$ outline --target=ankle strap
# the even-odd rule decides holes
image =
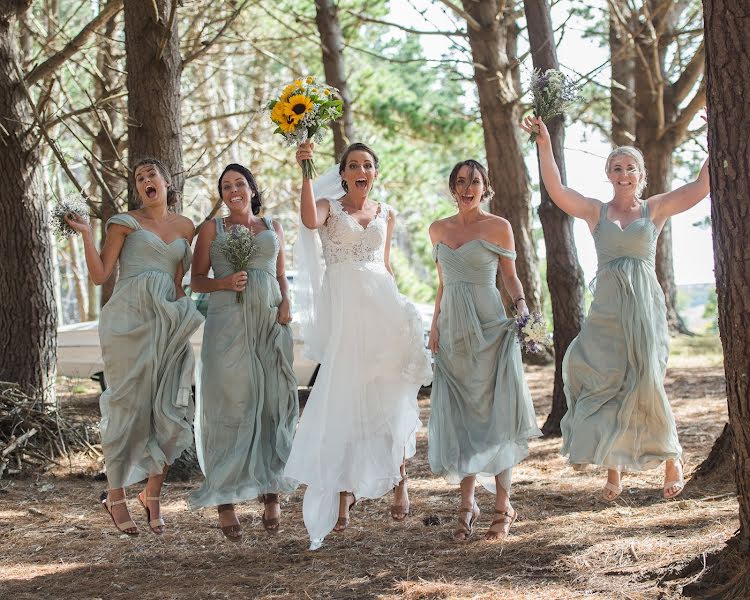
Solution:
[[[125,498],[119,500],[111,501],[108,497],[104,500],[109,506],[113,506],[123,504],[127,503],[127,499]]]

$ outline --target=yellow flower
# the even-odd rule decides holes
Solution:
[[[329,89],[325,89],[324,92],[325,95],[327,96],[331,95],[331,91]]]
[[[298,87],[295,82],[286,86],[283,91],[280,98],[280,102],[285,103],[288,99]]]
[[[283,123],[286,119],[286,107],[288,106],[286,102],[278,101],[274,106],[271,113],[271,120],[277,124]]]
[[[301,88],[303,85],[303,80],[301,79],[297,79],[295,80],[293,85],[298,88]]]
[[[318,91],[318,89],[316,88],[311,88],[311,93],[317,93]]]
[[[314,104],[310,98],[301,94],[290,97],[285,108],[285,114],[289,117],[295,119],[294,124],[298,123],[304,116],[308,112],[312,109]]]
[[[292,117],[287,116],[278,124],[280,129],[284,133],[293,133],[296,127],[298,120]]]
[[[306,80],[307,85],[308,84],[312,84],[314,80],[315,79],[311,76],[308,76]]]

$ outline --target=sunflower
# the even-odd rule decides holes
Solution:
[[[310,98],[301,94],[291,96],[286,104],[285,113],[288,117],[295,119],[294,122],[296,124],[303,118],[305,114],[312,110],[314,104]]]
[[[288,105],[285,101],[278,101],[274,106],[271,113],[271,118],[274,123],[279,124],[286,121],[286,109]]]
[[[282,103],[287,101],[288,99],[300,86],[296,85],[296,82],[286,86],[282,92],[280,99]]]
[[[286,134],[290,133],[294,133],[298,120],[293,117],[285,116],[278,124],[278,125],[282,132]]]

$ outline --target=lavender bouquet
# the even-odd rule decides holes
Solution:
[[[523,351],[527,353],[539,353],[546,347],[550,345],[551,340],[546,330],[546,326],[540,312],[534,312],[528,315],[518,316],[515,318],[517,330],[516,331],[518,341]]]
[[[255,236],[250,229],[242,225],[234,225],[229,228],[227,235],[217,241],[220,250],[231,266],[234,272],[245,270],[250,260],[257,251],[258,247]],[[240,291],[236,293],[236,299],[237,303],[243,302],[243,292]]]
[[[537,68],[531,76],[530,85],[530,90],[534,115],[540,118],[546,123],[554,117],[564,113],[580,100],[579,89],[573,80],[556,69],[549,69],[543,73]],[[532,132],[530,138],[532,142],[536,139],[536,133]]]
[[[81,217],[84,221],[89,222],[89,209],[85,202],[79,194],[73,194],[60,199],[52,208],[50,218],[50,229],[59,237],[68,237],[80,234],[70,226],[65,219],[66,216],[76,216]]]

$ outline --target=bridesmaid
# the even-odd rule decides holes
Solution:
[[[119,277],[111,298],[101,310],[99,329],[107,388],[100,398],[101,420],[100,427],[109,490],[102,494],[102,503],[118,529],[129,535],[138,535],[138,529],[128,513],[124,488],[148,477],[145,488],[138,496],[152,532],[160,535],[165,530],[159,503],[162,482],[169,466],[192,442],[191,422],[193,417],[191,389],[194,360],[189,338],[204,319],[184,293],[181,284],[184,272],[189,267],[194,226],[190,220],[170,210],[177,200],[177,192],[172,186],[169,172],[159,160],[148,158],[138,162],[133,171],[137,196],[143,205],[138,209],[114,216],[106,222],[107,236],[101,253],[97,252],[90,226],[76,217],[66,218],[70,226],[82,234],[87,265],[93,282],[99,286],[106,281],[119,258]]]
[[[233,505],[260,496],[265,505],[262,520],[265,529],[270,532],[278,531],[280,520],[279,493],[292,491],[296,486],[283,475],[298,417],[297,381],[293,372],[293,340],[288,324],[291,318],[285,269],[284,238],[281,226],[270,218],[258,217],[262,203],[261,193],[251,172],[240,164],[229,164],[219,178],[218,191],[229,212],[229,216],[208,221],[199,233],[193,262],[191,286],[193,290],[211,294],[203,341],[197,399],[196,439],[201,465],[206,478],[201,488],[189,497],[190,508],[217,506],[220,529],[230,541],[240,541],[242,533]],[[225,238],[229,228],[236,225],[248,227],[254,235],[258,248],[243,271],[235,272],[215,242]],[[241,304],[235,299],[238,291],[243,291]],[[212,267],[213,277],[207,275]]]
[[[468,540],[481,513],[475,499],[476,480],[495,495],[495,517],[485,536],[486,540],[503,540],[518,515],[510,503],[511,469],[528,455],[528,439],[540,435],[522,365],[520,348],[516,340],[515,320],[506,316],[496,282],[498,266],[505,286],[521,316],[528,314],[521,283],[516,273],[513,231],[508,221],[483,211],[479,204],[493,195],[485,168],[475,160],[465,160],[454,167],[449,178],[449,189],[457,204],[458,214],[432,223],[429,230],[438,271],[439,283],[429,345],[436,357],[429,425],[429,461],[433,472],[460,486],[461,501],[454,540]]]
[[[655,256],[658,236],[667,219],[692,207],[709,193],[709,179],[706,160],[696,181],[669,192],[641,200],[641,194],[646,185],[646,172],[642,154],[635,148],[627,146],[615,149],[607,158],[605,171],[613,187],[613,199],[606,203],[586,197],[563,185],[554,158],[548,131],[541,119],[527,117],[521,127],[528,132],[537,131],[542,180],[553,201],[567,214],[586,220],[594,238],[598,259],[598,267],[593,301],[580,333],[569,347],[563,362],[563,374],[568,410],[561,424],[563,436],[562,452],[574,465],[591,463],[608,467],[608,478],[602,493],[603,500],[612,501],[622,493],[621,470],[647,470],[665,463],[664,499],[670,499],[680,494],[684,486],[682,455],[674,418],[664,388],[669,342],[664,295],[655,274]]]

